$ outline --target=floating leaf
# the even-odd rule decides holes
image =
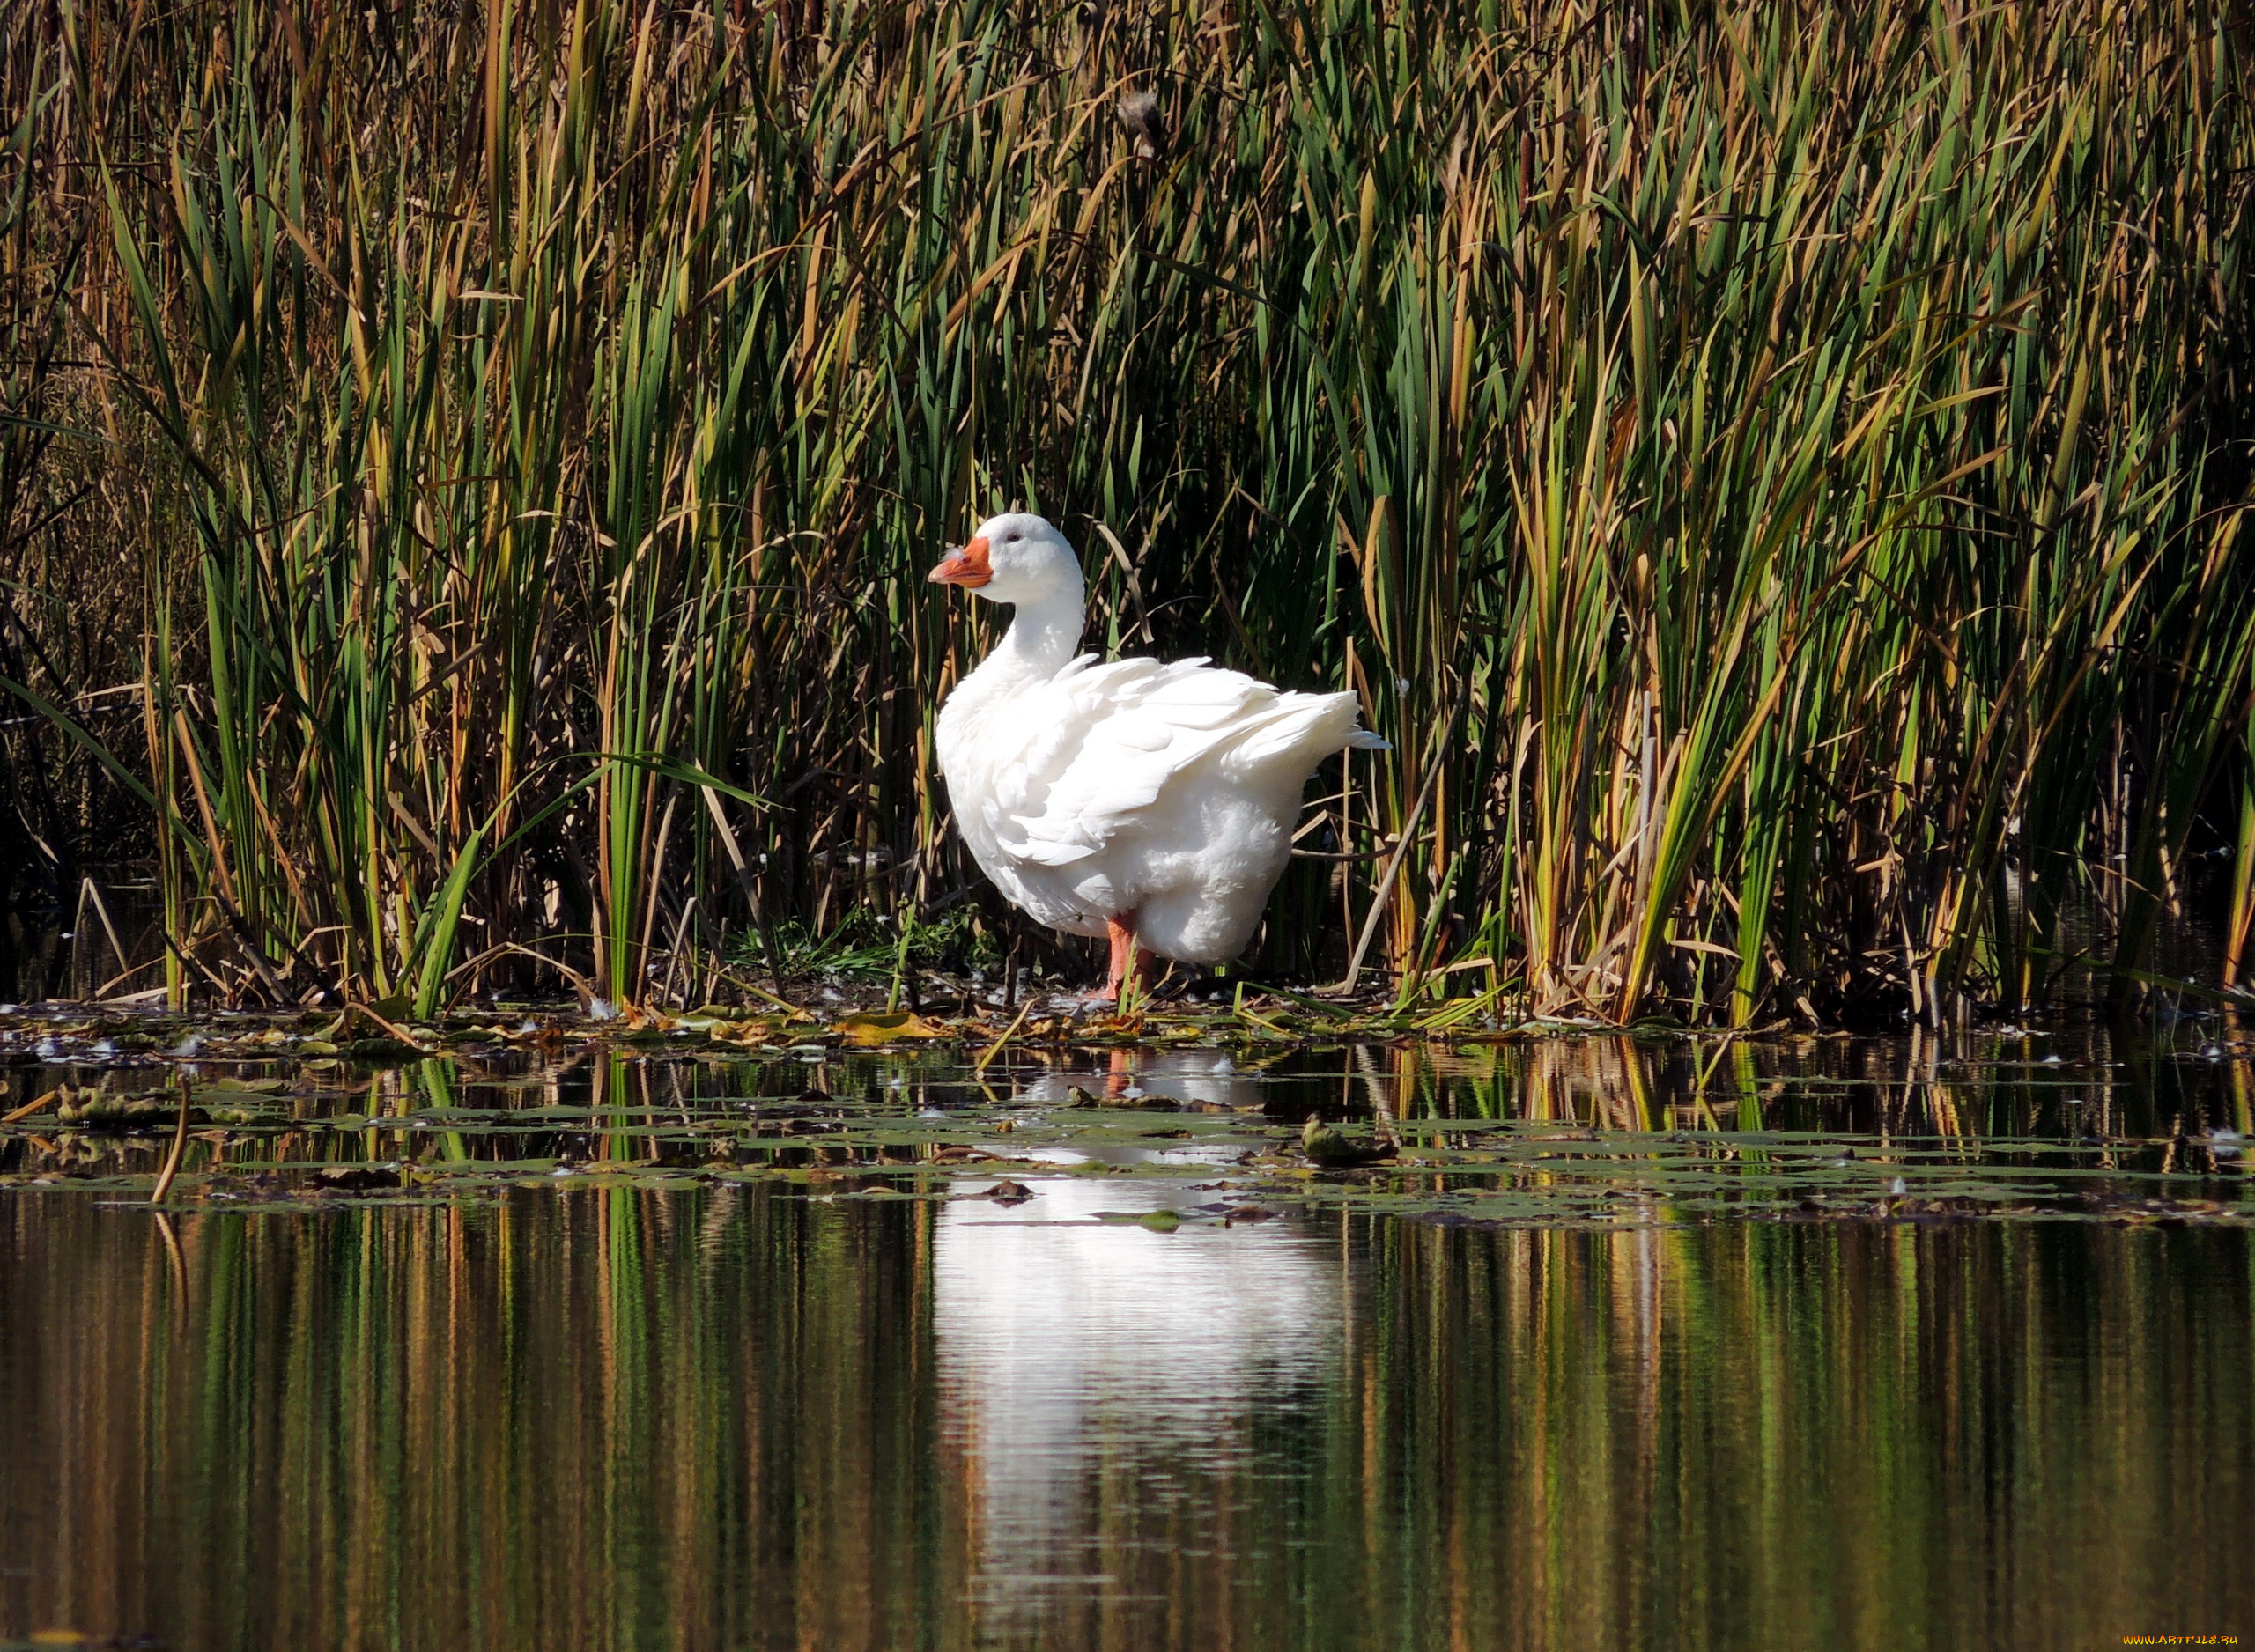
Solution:
[[[1181,1217],[1171,1208],[1141,1212],[1105,1211],[1095,1213],[1095,1220],[1101,1223],[1118,1226],[1138,1226],[1155,1232],[1172,1233],[1183,1225]]]
[[[948,1029],[912,1013],[860,1013],[847,1015],[834,1022],[832,1030],[853,1044],[867,1045],[914,1039],[936,1039],[950,1036]]]
[[[790,1019],[786,1015],[771,1014],[731,1020],[716,1020],[706,1029],[708,1036],[716,1042],[749,1045],[772,1042],[779,1036]]]

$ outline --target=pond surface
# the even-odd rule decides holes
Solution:
[[[2250,1051],[2219,1027],[2119,1047],[2090,1032],[1934,1045],[1563,1040],[1442,1047],[1295,1043],[1128,1049],[861,1051],[833,1037],[769,1051],[625,1047],[574,1028],[403,1063],[294,1054],[271,1025],[219,1029],[183,1054],[115,1049],[115,1029],[43,1026],[18,1036],[7,1107],[63,1088],[0,1142],[0,1376],[12,1425],[0,1492],[0,1641],[210,1648],[2113,1648],[2131,1635],[2255,1634],[2247,1517],[2255,1492],[2255,1223],[2242,1166]],[[186,1091],[193,1125],[163,1212],[146,1203]],[[1311,1111],[1342,1132],[1328,1164],[1299,1142]]]

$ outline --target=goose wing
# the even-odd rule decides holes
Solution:
[[[1011,853],[1033,863],[1061,867],[1083,860],[1147,819],[1188,770],[1293,713],[1286,703],[1312,697],[1285,695],[1241,673],[1212,667],[1204,657],[1164,663],[1139,658],[1098,665],[1091,655],[1065,668],[1029,704],[1031,727],[1019,761],[1009,765],[996,788],[997,836]]]

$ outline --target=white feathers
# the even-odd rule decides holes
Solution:
[[[1290,832],[1305,782],[1323,759],[1343,748],[1383,749],[1385,742],[1358,727],[1354,695],[1286,692],[1204,660],[1068,659],[1082,623],[1077,577],[1054,597],[1021,595],[1015,624],[992,656],[957,685],[940,713],[936,746],[960,830],[981,867],[1009,898],[1042,921],[1073,933],[1104,934],[1105,918],[1132,915],[1141,943],[1162,955],[1201,962],[1221,962],[1242,949],[1290,853]],[[1018,527],[1039,519],[996,519]]]
[[[1122,833],[1149,837],[1221,786],[1287,784],[1292,805],[1313,766],[1346,741],[1328,738],[1333,723],[1353,728],[1353,696],[1284,695],[1242,674],[1209,667],[1201,659],[1173,663],[1130,659],[1098,667],[1077,661],[1048,687],[1024,694],[1024,707],[1040,729],[1025,762],[1012,766],[1024,798],[996,827],[1002,841],[1022,838],[1021,852],[1041,865],[1063,865],[1100,851]],[[1289,776],[1265,772],[1273,765],[1294,770]]]

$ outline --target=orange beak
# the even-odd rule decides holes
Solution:
[[[989,559],[990,544],[984,536],[973,537],[965,546],[950,551],[928,576],[930,582],[973,587],[982,586],[991,580],[993,573]]]

